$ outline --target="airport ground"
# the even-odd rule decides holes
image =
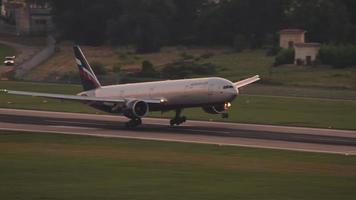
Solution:
[[[239,147],[232,146],[149,141],[126,139],[39,133],[12,132],[1,130],[0,135],[0,194],[3,199],[188,199],[354,199],[356,183],[356,160],[354,156]],[[338,71],[330,69],[318,73],[316,69],[290,68],[274,69],[275,80],[281,79],[296,80],[303,85],[313,83],[313,77],[310,71],[323,77],[318,85],[341,83],[336,90],[303,89],[296,94],[288,87],[281,90],[277,88],[261,95],[259,88],[244,92],[236,101],[232,110],[230,122],[239,122],[344,129],[355,130],[356,104],[353,91],[340,89],[341,88],[354,88],[354,81],[350,78],[354,72]],[[39,98],[8,96],[0,93],[0,107],[41,110],[90,113],[97,113],[97,111],[79,103],[64,102]],[[38,83],[1,81],[0,88],[17,90],[74,94],[81,91],[80,85],[42,84]],[[189,119],[222,120],[204,113],[199,109],[190,109],[185,112]],[[209,58],[218,62],[225,60],[224,66],[232,66],[242,59],[230,60],[230,54]],[[242,66],[249,62],[256,52],[243,54],[248,61],[239,64]],[[255,69],[240,68],[245,73],[260,72]],[[154,117],[161,117],[161,113],[155,113]],[[228,75],[230,71],[220,71]],[[334,80],[328,83],[330,77]],[[271,93],[279,95],[274,97]],[[42,65],[48,65],[51,61]]]
[[[3,199],[155,199],[353,199],[356,194],[354,189],[356,185],[356,157],[352,156],[297,152],[209,145],[187,144],[168,142],[160,142],[79,136],[11,132],[1,131],[0,138],[0,193]]]
[[[268,124],[294,126],[317,127],[323,128],[346,129],[355,130],[356,126],[355,122],[356,116],[356,102],[352,100],[336,99],[323,99],[311,97],[293,97],[260,95],[247,95],[241,94],[233,104],[230,114],[230,118],[225,121],[233,122],[263,124]],[[72,103],[72,102],[29,97],[13,96],[4,94],[0,94],[0,107],[5,108],[15,108],[72,112],[93,113],[97,113],[98,111],[80,103]],[[18,90],[70,94],[74,94],[78,93],[82,90],[81,86],[77,85],[49,84],[41,83],[19,82],[4,81],[0,82],[1,88],[6,88],[12,90]],[[188,109],[183,112],[189,119],[207,120],[222,121],[221,117],[204,113],[200,108],[195,109]],[[166,113],[162,115],[159,113],[152,113],[156,117],[171,117],[173,113]]]

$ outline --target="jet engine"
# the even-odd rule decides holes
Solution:
[[[226,113],[227,110],[231,107],[231,103],[224,103],[226,104],[222,104],[210,106],[203,107],[203,109],[206,113],[213,114],[222,114]]]
[[[129,101],[126,105],[123,113],[124,115],[125,116],[129,118],[141,118],[146,116],[149,112],[149,106],[146,102],[137,100],[132,100],[134,101]]]

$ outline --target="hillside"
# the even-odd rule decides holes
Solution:
[[[111,72],[114,66],[121,66],[121,75],[131,72],[135,72],[139,71],[144,60],[150,61],[158,71],[163,67],[178,61],[188,59],[196,63],[210,63],[217,66],[216,73],[211,76],[220,76],[234,81],[257,74],[261,75],[262,79],[260,83],[272,85],[298,86],[307,87],[315,87],[356,90],[356,69],[352,68],[341,69],[337,69],[327,66],[316,66],[318,67],[288,65],[273,67],[274,57],[266,55],[265,50],[249,50],[239,53],[234,52],[230,49],[226,48],[198,48],[176,47],[168,47],[162,48],[161,52],[146,54],[135,54],[132,48],[112,48],[108,46],[90,47],[92,46],[83,46],[82,48],[90,63],[96,62],[106,66],[107,71]],[[39,66],[26,76],[26,80],[37,81],[52,81],[61,77],[61,76],[71,74],[76,76],[76,69],[72,51],[72,44],[68,43],[61,43],[58,47],[58,51],[51,59]]]

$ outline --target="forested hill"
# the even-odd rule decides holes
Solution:
[[[243,47],[260,47],[264,45],[272,45],[276,39],[276,34],[280,29],[289,28],[298,28],[308,30],[308,39],[314,42],[337,43],[356,43],[356,0],[219,0],[97,0],[52,0],[54,20],[60,35],[65,39],[70,39],[80,43],[99,45],[108,42],[114,45],[123,45],[132,44],[137,46],[139,52],[146,52],[157,51],[163,45],[183,45],[187,44],[210,45],[239,45]]]

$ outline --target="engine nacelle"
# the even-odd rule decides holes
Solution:
[[[126,105],[123,113],[124,115],[125,116],[129,118],[141,118],[146,116],[149,112],[149,106],[146,102],[137,100],[132,100],[134,101],[129,101]]]
[[[222,114],[226,113],[229,108],[231,107],[231,103],[227,103],[218,105],[203,107],[203,109],[206,113],[213,114]]]

